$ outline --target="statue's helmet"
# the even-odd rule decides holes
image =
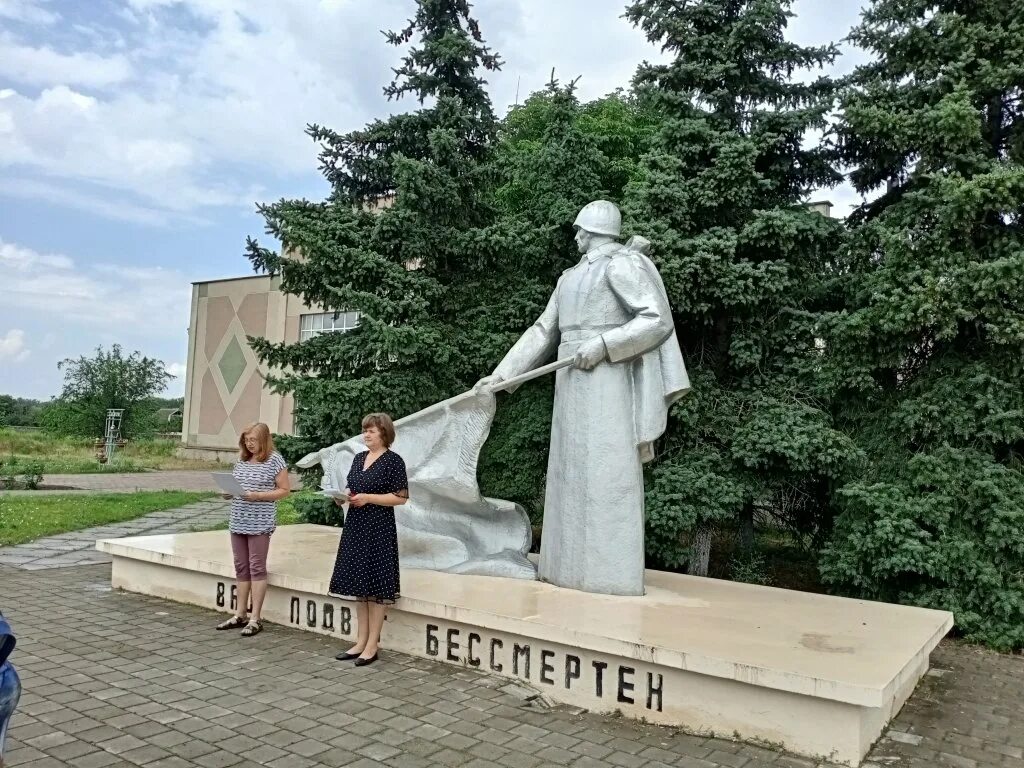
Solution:
[[[579,213],[574,223],[574,227],[596,234],[619,237],[621,229],[621,214],[619,208],[612,202],[601,200],[587,204]]]

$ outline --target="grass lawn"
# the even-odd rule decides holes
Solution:
[[[32,461],[42,462],[44,474],[78,474],[128,472],[141,472],[149,470],[215,469],[224,466],[213,462],[206,462],[180,458],[175,454],[180,444],[176,441],[164,439],[143,439],[132,441],[121,451],[117,452],[111,464],[101,464],[96,458],[92,441],[86,439],[57,437],[41,431],[20,431],[0,428],[0,459],[9,460],[14,459],[20,464]]]
[[[117,494],[39,495],[23,495],[11,496],[0,494],[0,547],[25,543],[41,537],[134,519],[149,513],[174,508],[210,497],[213,494],[175,491],[160,491]]]

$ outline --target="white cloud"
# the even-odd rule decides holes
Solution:
[[[109,264],[82,265],[65,256],[41,254],[31,249],[0,240],[0,261],[5,273],[5,307],[30,313],[44,313],[48,318],[59,317],[62,323],[71,322],[77,328],[121,334],[130,333],[154,338],[183,336],[187,328],[187,315],[190,304],[190,285],[181,272],[154,267],[120,267]]]
[[[48,25],[56,23],[60,18],[59,14],[50,11],[45,8],[47,4],[46,0],[0,0],[0,18],[31,24]]]
[[[0,240],[0,269],[6,273],[13,271],[24,273],[31,271],[44,270],[48,268],[65,269],[71,269],[73,265],[71,260],[65,256],[57,255],[42,254],[27,248],[24,248],[12,243],[6,243]]]
[[[112,129],[104,102],[62,85],[43,90],[37,97],[30,97],[17,93],[0,101],[0,125],[7,124],[12,129],[0,132],[0,166],[24,166],[44,172],[47,176],[103,185],[111,189],[130,191],[151,203],[160,203],[163,209],[181,210],[180,199],[192,197],[188,204],[201,205],[234,202],[237,198],[218,190],[214,184],[208,189],[197,187],[189,177],[197,168],[196,148],[186,141],[169,137],[135,136]]]
[[[0,38],[0,49],[4,53],[0,58],[0,75],[19,83],[46,86],[56,84],[81,85],[94,87],[107,86],[125,81],[131,75],[131,66],[124,56],[105,57],[92,52],[61,53],[50,48],[20,45],[8,39]]]
[[[98,10],[87,23],[53,25],[41,41],[9,32],[0,41],[0,74],[11,79],[0,93],[0,176],[25,178],[35,184],[25,194],[109,218],[155,224],[184,222],[188,216],[209,216],[217,209],[250,209],[254,200],[277,197],[280,187],[310,189],[317,178],[315,148],[303,131],[308,123],[320,123],[341,131],[356,129],[374,117],[418,107],[412,99],[390,104],[380,94],[404,51],[388,46],[377,30],[403,27],[414,6],[410,0],[303,0],[302,4],[265,0],[120,0],[106,18]],[[502,72],[485,74],[498,112],[546,84],[552,69],[563,83],[579,76],[579,97],[589,100],[628,85],[639,62],[664,56],[622,17],[624,0],[489,0],[473,7],[486,40],[506,61]],[[804,42],[822,43],[845,35],[860,3],[848,1],[826,12],[803,0],[797,3],[794,31]],[[0,0],[0,15],[44,24],[56,18],[44,2]],[[0,194],[17,195],[7,183]]]
[[[177,362],[166,365],[166,371],[177,379],[182,380],[186,377],[186,364]]]
[[[125,194],[106,189],[78,192],[64,184],[21,177],[0,179],[0,195],[21,200],[29,199],[47,202],[88,212],[110,220],[164,227],[169,224],[171,214],[163,209],[127,201]],[[182,215],[176,218],[182,223],[204,224],[205,220],[198,216]]]
[[[93,36],[76,27],[81,50],[57,53],[52,42],[7,39],[0,70],[15,82],[0,100],[0,176],[20,175],[35,183],[27,194],[113,218],[140,221],[183,217],[213,208],[251,209],[254,201],[269,196],[259,188],[276,178],[316,179],[316,149],[303,131],[313,121],[342,131],[356,129],[375,116],[418,107],[412,99],[389,105],[380,93],[403,52],[387,45],[378,30],[404,27],[412,6],[409,0],[305,2],[301,11],[275,0],[127,0],[120,10],[131,22],[128,29],[112,32],[96,23]],[[505,71],[488,75],[498,109],[542,86],[554,65],[564,80],[582,73],[581,96],[597,96],[627,83],[637,62],[652,51],[639,33],[619,18],[621,1],[566,0],[553,8],[544,0],[491,0],[474,8],[488,42],[506,58]],[[565,45],[565,36],[581,18],[589,19],[587,45]],[[125,209],[104,199],[107,195],[125,199]],[[89,185],[100,185],[108,194],[95,195]],[[0,195],[17,194],[6,184]]]
[[[0,59],[0,73],[23,83],[31,73],[44,90],[37,93],[15,84],[0,101],[0,176],[16,171],[39,183],[54,180],[102,186],[115,193],[126,193],[133,206],[179,215],[215,208],[250,209],[262,196],[258,179],[282,175],[316,176],[315,147],[303,133],[307,123],[316,121],[347,128],[357,127],[378,110],[380,85],[362,75],[366,66],[383,78],[394,58],[376,31],[383,6],[406,13],[405,2],[386,0],[365,9],[312,5],[302,14],[270,0],[251,3],[183,3],[205,23],[188,25],[180,12],[161,14],[160,3],[134,3],[139,34],[127,37],[129,50],[108,58],[89,52],[47,58],[46,50],[8,44]],[[88,192],[58,183],[47,200],[124,218],[89,201]],[[116,83],[117,87],[102,95],[89,91],[88,86]],[[139,63],[137,71],[130,70],[128,60]]]
[[[0,336],[0,361],[18,363],[26,359],[29,355],[30,351],[25,344],[25,331],[18,329],[12,329],[2,336]]]

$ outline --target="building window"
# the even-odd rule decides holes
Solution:
[[[347,332],[359,326],[359,312],[335,312],[330,313],[303,314],[300,318],[300,333],[299,338],[300,342],[304,342],[313,337],[328,332]]]
[[[298,421],[298,411],[299,409],[298,398],[293,391],[291,401],[292,406],[291,419],[291,430],[290,434],[294,436],[301,436],[301,432]]]

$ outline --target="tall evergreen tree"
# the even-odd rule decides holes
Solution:
[[[834,97],[834,83],[824,76],[807,83],[793,78],[796,73],[825,66],[837,55],[833,46],[801,47],[785,39],[790,0],[633,0],[625,15],[674,58],[667,64],[640,66],[634,86],[662,112],[661,128],[625,201],[628,226],[653,240],[653,258],[662,273],[674,311],[676,328],[691,374],[694,391],[674,407],[648,492],[648,555],[673,568],[688,562],[691,573],[706,573],[711,529],[738,523],[742,550],[751,551],[756,513],[772,514],[817,537],[828,525],[821,517],[831,485],[855,453],[851,442],[832,426],[826,403],[820,399],[812,378],[820,358],[816,345],[816,314],[832,300],[823,279],[836,246],[841,225],[804,207],[808,193],[834,184],[840,178],[823,147],[805,142],[811,130],[824,128]]]
[[[391,99],[412,95],[422,106],[414,112],[375,121],[364,129],[342,135],[322,126],[310,126],[307,133],[320,144],[321,169],[333,189],[326,202],[284,201],[260,207],[270,233],[283,244],[279,254],[250,239],[247,252],[255,268],[280,273],[282,290],[328,310],[360,312],[360,328],[348,333],[326,333],[293,346],[256,340],[252,343],[263,360],[284,373],[271,380],[277,391],[294,392],[297,402],[297,425],[303,437],[285,448],[294,455],[357,432],[361,415],[368,407],[404,415],[457,393],[482,371],[475,328],[463,315],[462,296],[496,251],[487,229],[493,222],[486,162],[498,126],[480,72],[499,69],[500,59],[486,47],[467,0],[417,0],[415,14],[405,29],[387,34],[388,41],[398,47],[416,40],[384,93]],[[391,199],[394,204],[380,208],[380,202]]]
[[[282,448],[292,457],[353,433],[363,412],[372,406],[401,416],[460,392],[494,367],[517,336],[543,309],[558,274],[576,260],[571,222],[578,208],[601,194],[620,195],[650,130],[633,104],[618,96],[581,106],[571,89],[552,85],[515,110],[503,124],[496,121],[480,73],[498,68],[500,61],[486,47],[465,1],[420,0],[409,27],[387,37],[398,46],[419,38],[385,93],[394,98],[410,95],[433,106],[372,123],[361,130],[342,135],[317,125],[307,131],[321,145],[320,166],[333,191],[325,202],[285,201],[261,207],[268,229],[284,246],[279,254],[250,239],[248,251],[254,267],[281,274],[282,290],[329,310],[361,312],[361,328],[345,334],[325,334],[294,345],[252,341],[263,360],[282,372],[271,378],[277,391],[296,393],[300,437],[282,440]],[[538,381],[503,400],[479,466],[484,492],[522,502],[539,520],[551,403],[550,382]],[[380,210],[377,202],[392,195],[394,206]]]
[[[877,58],[854,72],[844,91],[837,144],[860,193],[879,196],[854,214],[851,241],[844,254],[849,310],[836,315],[829,340],[832,373],[845,400],[843,411],[870,461],[862,478],[842,489],[836,535],[821,562],[826,581],[858,595],[953,610],[959,627],[970,637],[1004,648],[1024,647],[1024,322],[1024,6],[1015,0],[978,0],[970,3],[923,0],[875,0],[851,38]]]

